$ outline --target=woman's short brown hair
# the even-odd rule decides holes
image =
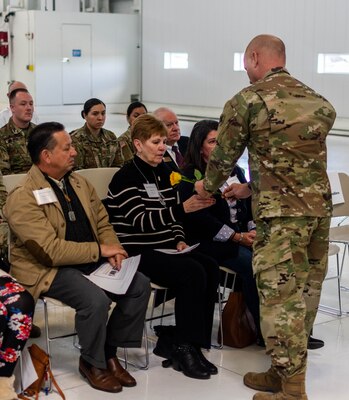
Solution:
[[[145,114],[140,116],[135,120],[131,129],[131,136],[132,142],[135,138],[139,140],[143,143],[150,138],[153,134],[157,134],[162,137],[167,135],[167,131],[165,126],[163,122],[154,117],[154,115],[150,114]]]

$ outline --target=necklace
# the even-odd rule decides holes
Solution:
[[[62,182],[62,191],[68,207],[68,217],[71,222],[75,222],[76,221],[76,217],[71,204],[71,199],[68,194],[65,181],[64,179],[60,182]]]
[[[166,203],[165,198],[162,193],[160,193],[159,187],[158,185],[156,176],[153,170],[152,171],[154,178],[155,185],[157,189],[158,199],[160,203],[163,207],[166,207]],[[133,159],[133,163],[139,172],[143,177],[145,180],[148,185],[149,183],[149,181],[148,180],[141,170],[137,165]]]

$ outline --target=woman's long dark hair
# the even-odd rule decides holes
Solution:
[[[190,135],[186,153],[184,159],[184,168],[192,167],[199,170],[204,175],[206,168],[206,163],[203,159],[201,152],[202,145],[205,140],[210,132],[218,129],[218,122],[213,120],[201,120],[195,124]]]

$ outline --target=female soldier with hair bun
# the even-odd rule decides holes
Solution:
[[[84,126],[72,132],[71,133],[72,143],[77,152],[75,164],[78,169],[82,169],[102,167],[117,167],[122,165],[122,160],[120,150],[120,146],[114,133],[103,128],[106,118],[106,106],[103,101],[96,98],[91,98],[85,102],[81,115],[86,122]]]

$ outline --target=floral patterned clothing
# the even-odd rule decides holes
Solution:
[[[15,367],[16,363],[21,351],[24,347],[29,336],[32,325],[32,320],[34,309],[34,301],[31,295],[18,283],[12,277],[0,274],[0,377],[7,377],[11,376]]]

